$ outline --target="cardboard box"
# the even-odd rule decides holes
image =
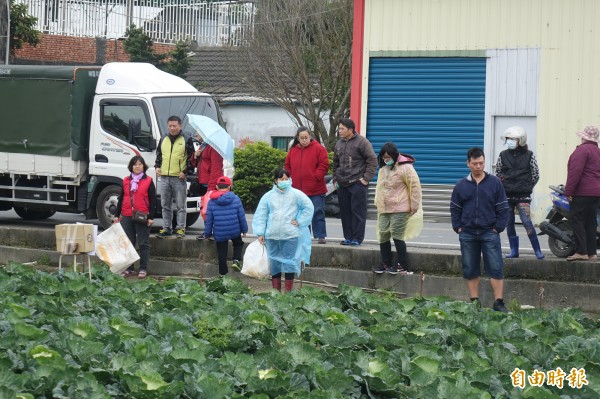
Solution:
[[[61,224],[55,226],[56,244],[57,251],[64,254],[79,253],[83,253],[90,252],[95,250],[94,233],[94,224]]]

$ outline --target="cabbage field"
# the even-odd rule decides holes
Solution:
[[[14,263],[0,268],[0,398],[307,398],[600,398],[600,322],[575,309],[518,311],[510,315],[476,308],[473,304],[441,298],[399,299],[388,293],[370,294],[354,287],[342,286],[332,293],[306,287],[287,295],[253,292],[236,279],[224,278],[201,285],[197,281],[178,279],[129,281],[98,268],[90,282],[85,274],[44,272]]]

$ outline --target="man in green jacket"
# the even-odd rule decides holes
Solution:
[[[168,134],[161,139],[157,147],[155,167],[157,177],[160,177],[159,185],[159,190],[161,201],[163,223],[163,227],[156,236],[158,238],[164,238],[172,235],[173,208],[174,201],[177,213],[175,233],[177,238],[185,238],[186,211],[186,193],[187,189],[186,176],[188,153],[186,146],[186,141],[182,133],[181,128],[182,120],[176,116],[170,116],[167,122]]]

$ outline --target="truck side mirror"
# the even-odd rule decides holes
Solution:
[[[149,140],[149,149],[152,151],[156,150],[157,146],[157,142],[155,138],[151,137]]]
[[[131,143],[135,143],[135,138],[140,136],[141,132],[141,119],[137,118],[131,118],[133,119],[129,119],[128,138],[128,142]]]

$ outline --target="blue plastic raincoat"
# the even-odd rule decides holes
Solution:
[[[266,240],[268,255],[271,262],[271,274],[275,275],[279,273],[293,273],[300,275],[301,271],[300,262],[310,264],[311,248],[311,236],[308,227],[312,220],[314,209],[312,202],[304,193],[291,187],[285,190],[280,190],[276,185],[262,197],[254,214],[252,226],[254,235],[264,236]],[[269,245],[270,241],[294,241],[297,240],[297,245]],[[298,221],[298,227],[291,224],[292,220]]]

